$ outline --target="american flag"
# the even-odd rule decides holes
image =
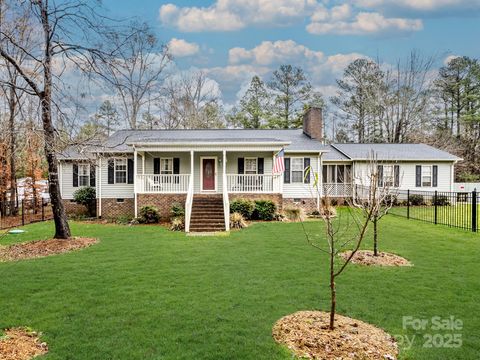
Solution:
[[[285,171],[284,158],[284,149],[281,149],[275,156],[275,157],[273,169],[272,173],[281,173]]]

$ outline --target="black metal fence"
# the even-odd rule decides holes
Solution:
[[[480,202],[480,195],[477,191],[469,192],[452,192],[430,191],[404,190],[394,191],[395,202],[389,213],[393,215],[405,217],[406,218],[468,230],[474,232],[479,232]]]
[[[5,229],[25,225],[31,223],[49,220],[53,218],[52,208],[49,200],[45,199],[25,199],[18,202],[14,201],[6,201],[0,202],[0,229]]]

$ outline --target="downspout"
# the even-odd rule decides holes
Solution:
[[[321,200],[323,196],[323,165],[322,152],[319,152],[319,154],[317,160],[317,174],[318,178],[317,183],[317,210],[320,211],[321,205]]]
[[[99,160],[99,164],[98,177],[98,197],[99,201],[98,212],[98,217],[101,218],[102,216],[102,158],[100,155]]]
[[[133,145],[134,153],[134,172],[133,180],[134,192],[134,208],[135,218],[139,217],[138,216],[138,212],[137,195],[137,151],[135,145]]]

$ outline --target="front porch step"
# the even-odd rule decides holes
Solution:
[[[223,199],[222,195],[195,195],[193,199],[190,226],[190,232],[203,233],[216,232],[225,231],[224,214]]]

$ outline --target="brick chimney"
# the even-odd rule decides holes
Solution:
[[[303,117],[303,133],[311,138],[319,141],[323,141],[323,126],[322,109],[318,107],[310,107],[305,113]]]

